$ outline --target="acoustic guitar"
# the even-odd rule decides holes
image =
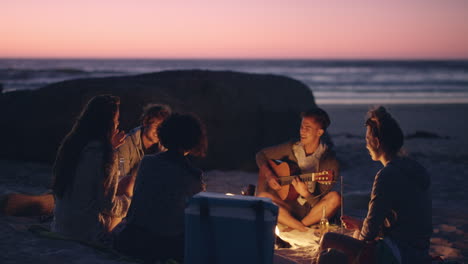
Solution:
[[[282,200],[294,200],[298,198],[299,194],[291,183],[294,178],[298,178],[304,182],[314,181],[319,183],[328,185],[333,183],[334,178],[333,171],[324,171],[313,173],[307,173],[295,175],[291,175],[290,168],[288,162],[284,162],[280,160],[268,160],[270,166],[273,170],[278,176],[278,182],[282,187],[277,192],[279,196]]]

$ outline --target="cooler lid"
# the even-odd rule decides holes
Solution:
[[[223,207],[242,208],[249,209],[260,204],[265,210],[269,211],[273,215],[278,215],[278,206],[274,204],[270,198],[257,197],[253,196],[233,195],[228,195],[220,193],[208,192],[200,192],[192,197],[192,198],[189,202],[189,207],[199,207],[200,201],[206,201],[210,207]]]

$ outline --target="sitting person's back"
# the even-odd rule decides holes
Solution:
[[[195,194],[202,191],[201,171],[193,168],[185,157],[169,151],[160,154],[144,156],[140,166],[134,195],[127,220],[129,224],[143,227],[155,235],[166,236],[179,236],[183,234],[184,226],[184,211],[187,201]]]
[[[184,245],[184,210],[189,199],[204,188],[201,177],[203,173],[191,165],[186,156],[189,154],[203,156],[206,149],[206,137],[202,126],[197,119],[189,115],[174,114],[164,120],[158,129],[158,135],[163,146],[168,149],[166,152],[144,157],[139,167],[132,204],[130,208],[125,222],[118,229],[115,242],[116,249],[125,254],[151,262],[158,260],[175,259],[179,261],[183,261]]]

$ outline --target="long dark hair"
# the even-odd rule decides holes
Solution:
[[[75,176],[75,170],[83,149],[90,141],[100,141],[103,145],[103,155],[104,167],[95,169],[103,169],[105,177],[103,184],[105,185],[110,175],[114,158],[111,142],[111,138],[115,130],[114,118],[119,108],[120,101],[119,97],[108,95],[100,95],[92,98],[83,109],[81,113],[75,122],[72,129],[65,137],[58,150],[53,170],[54,179],[52,189],[57,197],[62,198],[65,192],[71,191]]]

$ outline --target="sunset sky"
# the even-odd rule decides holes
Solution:
[[[2,0],[0,20],[0,58],[10,57],[116,58],[283,58],[404,59],[427,58],[468,59],[468,1],[464,0],[281,0],[133,0],[40,0]]]

